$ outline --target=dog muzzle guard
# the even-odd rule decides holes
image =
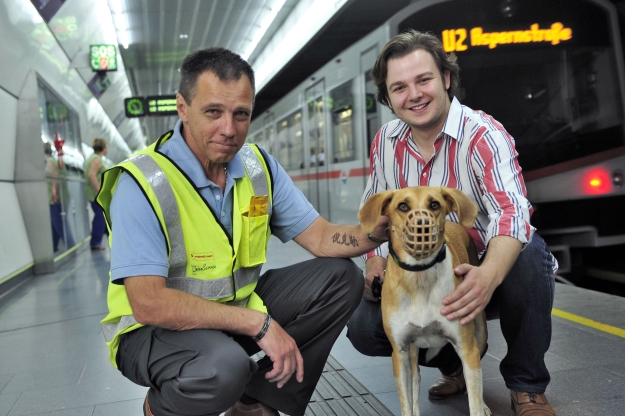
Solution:
[[[444,233],[444,229],[438,226],[436,219],[432,213],[428,210],[422,209],[418,209],[410,211],[401,227],[393,227],[393,231],[395,235],[402,244],[403,250],[409,255],[418,260],[424,259],[433,255],[441,238],[443,238]]]

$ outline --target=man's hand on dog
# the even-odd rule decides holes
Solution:
[[[457,276],[464,276],[463,282],[448,296],[443,299],[443,307],[440,313],[449,320],[459,319],[462,325],[469,323],[483,310],[489,302],[495,289],[501,283],[516,260],[522,248],[522,244],[514,238],[506,236],[498,236],[491,239],[488,246],[488,250],[480,267],[467,264],[461,264],[453,270]]]
[[[294,339],[274,320],[270,324],[267,334],[258,342],[259,346],[271,360],[273,364],[272,370],[266,373],[265,377],[271,382],[277,382],[277,387],[280,388],[286,383],[295,371],[296,380],[301,383],[304,376],[304,366],[303,359]]]
[[[467,264],[462,264],[454,269],[455,274],[459,276],[464,276],[463,282],[448,296],[443,299],[443,308],[440,313],[449,320],[460,319],[460,323],[464,325],[470,322],[483,310],[489,302],[494,291],[500,282],[491,272],[480,267],[474,266]]]

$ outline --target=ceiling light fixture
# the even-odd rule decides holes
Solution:
[[[243,59],[247,60],[265,34],[269,27],[276,17],[279,12],[283,7],[286,0],[276,0],[270,10],[269,14],[267,14],[265,18],[260,25],[253,38],[247,48],[245,52],[241,55]]]
[[[117,33],[118,43],[126,49],[129,47],[130,39],[127,20],[126,15],[123,10],[122,3],[123,0],[109,0],[109,6],[111,13],[114,25]]]

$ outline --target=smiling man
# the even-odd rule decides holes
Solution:
[[[97,201],[104,209],[111,234],[111,279],[108,290],[109,313],[102,322],[112,364],[131,381],[150,388],[144,402],[144,416],[198,415],[259,416],[278,415],[278,410],[291,415],[303,415],[333,344],[356,307],[363,289],[362,271],[348,258],[360,255],[378,246],[358,226],[334,225],[321,218],[273,157],[254,145],[245,145],[254,103],[254,75],[251,66],[237,55],[220,47],[194,51],[183,60],[177,104],[180,121],[152,145],[106,172]],[[292,239],[319,258],[260,274],[271,233],[285,242]],[[384,220],[373,233],[373,240],[384,237]],[[338,233],[352,244],[343,244],[334,237]]]
[[[377,100],[392,110],[398,119],[384,125],[378,132],[370,151],[371,172],[361,205],[374,193],[411,186],[444,186],[461,190],[479,207],[478,218],[470,232],[480,253],[481,263],[478,268],[465,264],[455,268],[455,274],[464,276],[464,281],[442,301],[440,313],[450,320],[458,319],[464,325],[485,308],[489,317],[498,314],[508,350],[499,367],[511,395],[512,403],[518,416],[556,415],[543,394],[551,378],[543,360],[551,339],[551,309],[553,304],[555,259],[530,223],[532,208],[528,200],[514,142],[503,126],[490,116],[462,105],[455,96],[459,85],[459,69],[454,55],[445,53],[440,40],[433,35],[412,30],[392,38],[381,51],[372,70]],[[367,254],[364,298],[348,324],[348,336],[355,347],[365,355],[391,356],[392,348],[384,332],[379,300],[370,291],[375,276],[384,279],[388,250],[386,244]],[[450,343],[440,350],[420,350],[419,364],[439,368],[443,375],[429,390],[429,399],[443,399],[466,389],[461,362]],[[447,220],[459,222],[453,214]]]

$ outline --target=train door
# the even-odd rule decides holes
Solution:
[[[369,158],[370,148],[374,138],[381,125],[380,117],[377,102],[375,98],[375,87],[371,75],[371,70],[377,57],[377,46],[374,46],[361,53],[360,64],[362,73],[364,77],[364,81],[365,117],[364,121],[365,123],[364,130],[366,134],[366,146],[364,149],[363,167],[368,173],[369,165]]]
[[[307,89],[305,94],[306,100],[306,108],[308,132],[309,156],[308,179],[308,199],[325,219],[331,220],[328,201],[328,185],[327,164],[325,158],[325,135],[324,100],[324,81],[322,80]]]
[[[265,127],[264,143],[265,145],[264,149],[271,155],[275,157],[274,153],[276,148],[276,143],[275,145],[276,138],[274,120],[273,113],[264,118],[263,123]]]

